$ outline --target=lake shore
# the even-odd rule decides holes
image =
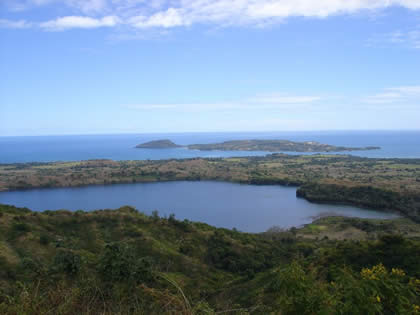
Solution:
[[[127,161],[93,160],[78,162],[0,164],[0,191],[6,191],[22,189],[62,187],[73,187],[89,185],[105,185],[121,183],[137,183],[141,182],[214,180],[250,184],[279,185],[288,185],[299,186],[297,195],[311,201],[330,203],[339,203],[385,211],[395,211],[418,222],[420,217],[420,159],[375,159],[341,155],[314,155],[296,156],[280,154],[275,154],[264,157],[250,157],[230,158],[169,160],[147,161]]]

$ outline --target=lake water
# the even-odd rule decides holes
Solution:
[[[290,187],[245,185],[221,182],[175,182],[124,184],[108,186],[92,186],[72,188],[39,189],[24,191],[0,192],[0,203],[26,207],[36,211],[61,209],[76,210],[80,209],[91,210],[109,208],[113,209],[126,205],[131,205],[148,214],[157,209],[161,215],[168,215],[174,213],[178,219],[185,219],[204,222],[218,227],[233,228],[248,232],[262,232],[273,226],[279,226],[285,228],[310,223],[314,217],[325,214],[367,218],[382,218],[387,219],[399,217],[393,214],[339,205],[326,205],[310,203],[304,199],[296,198],[296,188]]]
[[[337,131],[335,132],[275,132],[209,133],[157,134],[96,135],[84,136],[4,137],[0,137],[0,163],[66,161],[74,161],[92,159],[134,160],[204,157],[220,157],[264,155],[270,152],[212,151],[199,151],[182,148],[170,149],[135,149],[136,144],[159,139],[169,139],[178,144],[184,145],[198,143],[210,143],[241,139],[283,139],[295,141],[316,141],[327,144],[345,146],[361,147],[368,146],[380,146],[382,150],[345,152],[349,154],[368,157],[379,157],[420,158],[420,131]]]

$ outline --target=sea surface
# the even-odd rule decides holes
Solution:
[[[319,131],[317,132],[269,132],[211,133],[145,134],[101,135],[57,136],[2,137],[0,137],[0,163],[67,161],[75,161],[93,159],[133,160],[149,160],[176,158],[211,157],[222,157],[262,155],[270,154],[270,152],[216,151],[207,151],[189,150],[185,148],[165,149],[135,149],[136,145],[148,141],[162,139],[169,139],[178,144],[185,145],[189,144],[222,142],[227,140],[246,139],[282,139],[296,141],[316,141],[326,144],[341,146],[363,147],[368,146],[380,146],[381,150],[344,152],[339,153],[368,157],[403,158],[420,158],[420,131],[344,131],[336,132]],[[301,153],[285,152],[289,154],[303,154]]]
[[[194,182],[183,181],[175,182],[124,184],[105,186],[91,186],[71,188],[38,189],[23,191],[0,192],[0,203],[11,204],[21,207],[27,207],[35,211],[64,209],[75,210],[115,209],[124,205],[130,205],[148,214],[157,209],[162,217],[174,213],[178,219],[184,219],[203,222],[219,227],[232,228],[247,232],[262,232],[274,226],[284,228],[297,227],[311,222],[316,217],[327,215],[336,215],[353,217],[391,219],[399,216],[394,214],[340,205],[327,205],[311,203],[303,199],[296,197],[296,188],[279,186],[267,186],[245,185],[221,182]]]

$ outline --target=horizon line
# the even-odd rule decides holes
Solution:
[[[127,135],[153,135],[184,134],[206,134],[235,133],[294,133],[317,132],[411,132],[420,132],[420,129],[316,129],[312,130],[280,130],[258,131],[252,130],[230,131],[203,131],[163,132],[126,132],[104,133],[74,133],[52,134],[23,135],[0,135],[0,138],[19,137],[49,137],[72,136],[104,136]]]

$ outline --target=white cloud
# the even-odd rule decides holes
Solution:
[[[412,9],[419,9],[420,7],[420,2],[417,0],[401,0],[394,1],[396,0],[390,2],[395,3],[406,7]]]
[[[166,109],[177,108],[184,105],[168,104],[139,104],[137,105],[131,105],[123,106],[130,109],[152,110],[159,109]]]
[[[7,28],[18,29],[22,29],[27,28],[31,26],[31,24],[24,20],[18,20],[16,21],[4,19],[0,19],[0,28]]]
[[[215,110],[219,111],[224,110],[243,109],[248,105],[240,103],[180,103],[178,104],[141,104],[127,105],[122,107],[131,109],[146,110],[167,110],[188,111],[210,111]]]
[[[40,24],[40,27],[47,30],[58,31],[75,28],[80,28],[87,29],[103,27],[111,27],[116,26],[119,22],[119,18],[115,16],[108,16],[101,18],[97,19],[89,17],[83,16],[65,16],[46,22]]]
[[[191,24],[191,22],[188,22],[181,14],[179,10],[170,7],[167,11],[159,12],[155,14],[148,17],[146,16],[137,16],[133,17],[129,20],[129,24],[135,27],[140,28],[147,28],[158,27],[169,28],[179,26],[183,26]]]
[[[275,94],[271,95],[265,95],[250,99],[250,101],[254,103],[267,104],[293,104],[308,103],[312,103],[321,100],[321,97],[317,96],[294,96],[278,94]]]
[[[397,44],[402,45],[416,49],[420,49],[420,27],[414,29],[402,31],[400,30],[387,34],[385,34],[371,40],[371,43],[375,44],[378,43]]]
[[[166,2],[172,6],[164,11],[155,12],[149,16],[140,16],[142,21],[148,22],[150,19],[155,23],[140,23],[140,26],[159,27],[169,27],[182,26],[201,23],[223,25],[242,25],[246,24],[257,25],[279,21],[292,17],[305,17],[324,18],[331,15],[344,14],[352,14],[364,10],[370,10],[383,9],[393,5],[397,5],[412,9],[420,9],[420,1],[394,0],[326,0],[322,1],[306,0],[180,0]],[[166,21],[168,18],[172,22],[168,23],[159,23],[159,21]]]
[[[261,95],[247,99],[228,102],[202,103],[179,103],[157,104],[135,104],[122,106],[125,108],[144,111],[167,111],[190,112],[227,112],[238,113],[246,111],[256,111],[260,112],[265,110],[272,113],[296,113],[300,114],[317,113],[331,113],[351,111],[364,112],[367,110],[375,111],[388,110],[399,110],[416,111],[420,110],[420,86],[412,85],[414,86],[403,86],[388,88],[384,89],[378,93],[363,97],[355,95],[351,96],[332,96],[330,95],[320,96],[281,94],[273,94]]]
[[[35,5],[40,6],[48,4],[53,2],[54,1],[56,0],[31,0],[26,2],[31,3],[33,3]]]
[[[73,9],[80,11],[84,13],[90,13],[101,12],[108,8],[108,4],[109,0],[3,0],[8,7],[13,11],[19,11],[28,10],[34,7],[44,6],[52,4],[61,4]]]
[[[70,6],[72,6],[80,10],[85,13],[98,12],[102,12],[108,8],[107,2],[109,1],[105,0],[65,0],[66,3]],[[44,1],[46,0],[41,0]]]
[[[168,104],[133,104],[124,106],[125,108],[143,110],[167,110],[190,111],[228,111],[264,109],[270,109],[274,110],[279,109],[283,110],[288,109],[293,110],[298,109],[302,109],[313,106],[317,102],[321,100],[322,98],[318,96],[296,96],[276,94],[259,96],[241,101],[231,102],[207,103],[190,103]]]
[[[301,17],[324,18],[333,15],[353,14],[365,10],[376,10],[385,9],[392,6],[398,6],[413,10],[420,9],[420,0],[414,0],[147,0],[18,0],[14,1],[6,0],[12,6],[22,7],[41,6],[53,3],[65,5],[71,9],[82,12],[88,18],[93,18],[99,15],[117,16],[127,21],[129,25],[138,28],[168,28],[193,25],[194,24],[208,24],[220,26],[235,25],[251,25],[258,26],[282,21],[290,17]],[[418,38],[418,33],[406,34],[411,38]],[[111,24],[105,26],[113,26],[117,23]]]
[[[410,96],[420,96],[420,86],[403,86],[399,87],[389,88],[389,90],[394,91],[403,95]]]
[[[409,106],[413,106],[420,107],[420,86],[403,86],[399,87],[387,88],[383,92],[366,97],[362,102],[369,104],[379,104],[402,105],[409,104]]]

